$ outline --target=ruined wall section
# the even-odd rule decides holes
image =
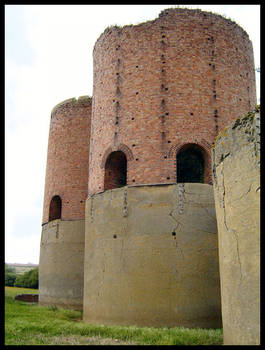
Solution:
[[[213,160],[214,192],[218,230],[218,237],[220,272],[222,307],[222,314],[224,338],[224,345],[260,345],[260,115],[258,109],[256,112],[248,114],[225,129],[219,135],[213,149]]]
[[[60,195],[62,202],[62,220],[84,219],[85,203],[87,195],[87,183],[88,175],[89,153],[91,112],[91,98],[84,96],[77,99],[73,98],[62,102],[53,108],[51,115],[47,159],[44,200],[43,217],[42,224],[49,222],[49,207],[51,199],[55,195]]]
[[[103,324],[122,325],[184,327],[221,328],[221,306],[216,219],[212,186],[206,184],[186,183],[184,184],[171,184],[126,186],[90,196],[86,203],[86,225],[84,279],[84,301],[83,318],[85,322]]]
[[[128,163],[127,184],[156,183],[171,183],[176,181],[176,152],[186,143],[194,143],[200,145],[207,153],[205,183],[211,183],[211,173],[210,148],[218,132],[232,120],[254,108],[256,104],[255,77],[252,45],[246,33],[237,24],[220,16],[198,10],[178,9],[164,10],[157,19],[134,26],[114,27],[106,29],[96,42],[93,54],[94,62],[93,115],[91,135],[89,193],[93,194],[104,190],[104,159],[113,151],[126,147],[131,155]]]

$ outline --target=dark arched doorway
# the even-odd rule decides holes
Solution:
[[[177,154],[177,183],[204,183],[205,161],[203,153],[199,146],[191,144],[183,147]]]
[[[115,151],[110,154],[107,159],[105,165],[105,169],[104,188],[105,190],[117,188],[121,187],[126,186],[127,182],[127,159],[125,155],[122,151]]]
[[[51,221],[57,219],[61,219],[61,215],[62,203],[60,196],[56,195],[51,199],[49,211],[49,221]]]

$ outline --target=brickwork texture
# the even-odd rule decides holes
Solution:
[[[85,203],[87,195],[88,168],[89,162],[90,125],[91,119],[91,100],[87,95],[76,100],[75,98],[64,101],[55,106],[51,114],[50,129],[47,158],[45,187],[43,217],[43,225],[49,221],[49,211],[52,198],[57,195],[61,198],[62,204],[61,219],[65,220],[84,219]]]
[[[186,143],[200,146],[206,165],[204,183],[212,183],[211,172],[210,148],[218,132],[230,122],[256,106],[255,77],[252,44],[245,32],[235,23],[220,16],[198,10],[178,9],[170,9],[162,12],[157,19],[142,24],[122,27],[110,27],[99,37],[94,48],[93,118],[91,132],[89,195],[104,191],[104,161],[111,152],[121,150],[126,147],[124,152],[127,157],[127,184],[173,183],[178,182],[176,175],[176,155]]]

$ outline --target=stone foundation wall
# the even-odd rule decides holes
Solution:
[[[86,224],[84,282],[84,321],[90,323],[148,326],[175,326],[217,328],[221,328],[221,314],[217,235],[217,230],[212,187],[207,184],[192,184],[131,186],[106,191],[88,198],[86,204]]]
[[[260,115],[258,111],[254,114],[250,113],[243,118],[238,120],[223,131],[217,139],[212,153],[213,159],[214,191],[218,229],[220,270],[224,340],[224,345],[257,345],[260,341],[260,148]]]
[[[85,220],[76,220],[70,221],[54,220],[47,224],[43,225],[40,249],[39,276],[39,305],[56,305],[61,307],[82,310],[83,302],[84,259],[85,227]]]

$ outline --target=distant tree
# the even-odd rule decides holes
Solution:
[[[14,286],[15,280],[16,282],[17,275],[14,268],[5,263],[5,286]]]
[[[19,287],[29,288],[38,289],[38,268],[36,268],[26,272],[22,275],[18,276],[14,284],[14,286]]]
[[[16,273],[15,272],[15,268],[11,266],[6,263],[5,264],[5,273],[8,272]]]
[[[17,277],[18,276],[14,273],[10,272],[6,272],[5,275],[5,286],[9,286],[13,287]]]

